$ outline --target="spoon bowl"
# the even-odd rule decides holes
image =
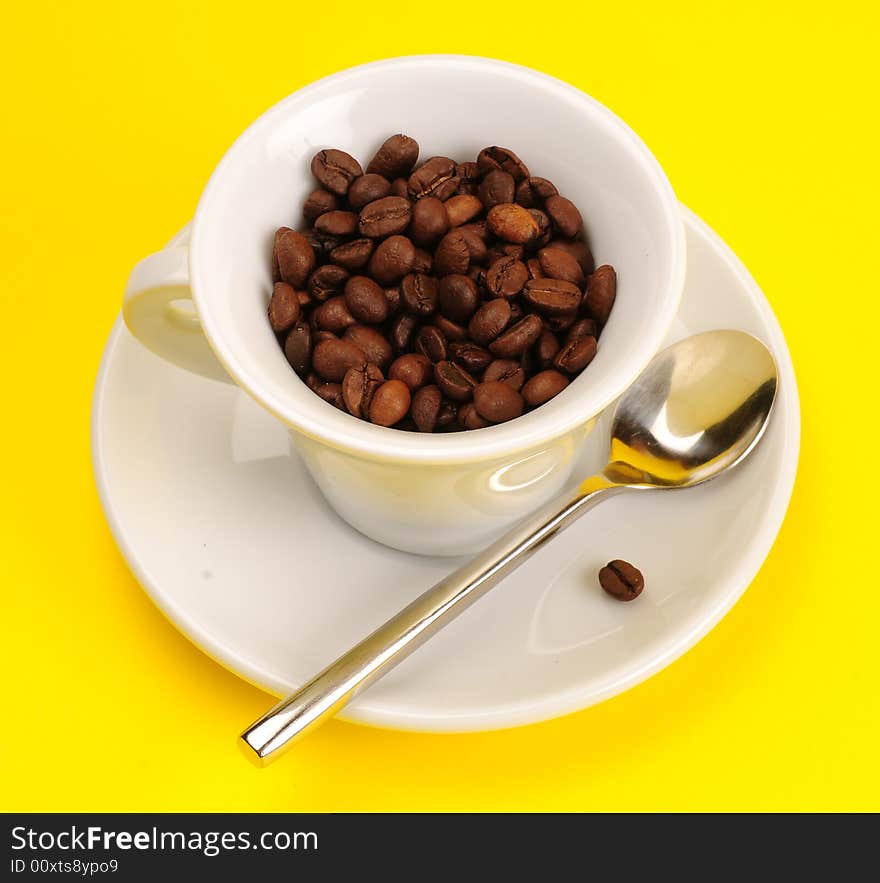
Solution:
[[[778,377],[774,359],[762,342],[747,333],[731,330],[716,330],[692,336],[662,351],[621,398],[616,407],[611,432],[610,456],[603,473],[616,483],[648,487],[691,487],[713,478],[739,462],[754,448],[763,433],[776,396]]]
[[[263,767],[314,726],[338,712],[353,697],[381,677],[504,578],[556,534],[608,496],[629,490],[688,488],[719,476],[745,459],[762,437],[771,413],[779,383],[774,357],[759,340],[743,332],[723,330],[694,335],[658,353],[617,404],[612,425],[609,460],[601,472],[583,481],[574,491],[563,493],[501,537],[494,544],[435,585],[243,732],[239,743],[248,758]]]

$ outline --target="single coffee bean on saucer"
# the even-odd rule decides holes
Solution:
[[[633,565],[623,560],[615,559],[600,569],[598,576],[601,587],[610,595],[620,601],[631,601],[638,597],[644,589],[644,579],[642,573]]]

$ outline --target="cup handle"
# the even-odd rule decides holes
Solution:
[[[232,382],[208,344],[191,298],[188,266],[189,224],[164,249],[141,260],[132,270],[127,281],[123,301],[123,318],[130,332],[147,348],[164,359],[181,368],[211,379]]]

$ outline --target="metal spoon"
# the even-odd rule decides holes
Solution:
[[[304,732],[336,714],[353,696],[376,681],[531,556],[539,546],[608,496],[624,491],[692,487],[720,475],[743,460],[755,448],[767,424],[777,390],[777,369],[772,355],[760,341],[741,331],[723,330],[699,334],[682,341],[659,353],[620,399],[614,414],[608,463],[601,472],[543,506],[483,552],[431,588],[246,730],[240,740],[246,755],[260,766],[267,765]]]

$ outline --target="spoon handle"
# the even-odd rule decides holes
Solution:
[[[354,647],[336,660],[295,693],[283,700],[247,729],[240,737],[244,753],[259,766],[264,766],[276,758],[294,739],[338,712],[359,692],[380,678],[487,592],[528,558],[539,546],[607,496],[624,488],[600,474],[583,482],[577,489],[558,496],[513,528],[485,550],[429,589]]]

